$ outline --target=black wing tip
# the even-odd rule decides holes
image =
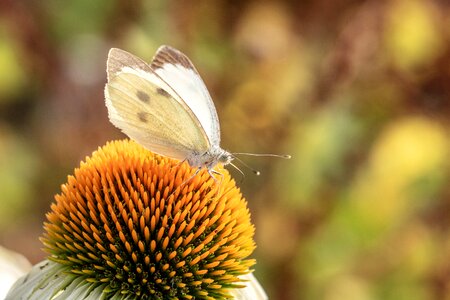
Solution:
[[[172,46],[165,44],[161,44],[163,45],[159,46],[156,52],[157,53],[161,51],[170,50],[176,50],[176,48]]]
[[[112,52],[121,51],[125,51],[119,48],[113,47],[111,48],[110,49],[108,53],[109,56]]]
[[[172,46],[164,44],[160,46],[159,46],[155,53],[155,57],[158,56],[159,53],[166,53],[168,54],[173,53],[179,55],[186,56],[186,55],[176,48]],[[115,47],[113,47],[109,49],[108,54],[108,58],[109,58],[114,54],[119,54],[134,55],[129,52],[125,50]]]
[[[150,69],[157,69],[162,68],[167,64],[180,65],[188,69],[191,69],[195,71],[195,67],[186,55],[177,49],[171,46],[162,44],[157,50],[150,64]],[[142,69],[147,70],[148,64],[141,59],[130,53],[119,48],[111,48],[108,53],[107,60],[107,71],[108,75],[113,75],[119,72],[124,66],[137,66]]]
[[[158,48],[156,52],[155,56],[159,54],[157,53],[174,53],[184,55],[181,51],[174,47],[169,45],[164,44],[159,47]]]
[[[121,65],[117,63],[119,62],[124,55],[128,55],[129,53],[121,49],[117,48],[111,48],[108,52],[107,58],[106,69],[108,75],[112,75],[118,72],[119,70],[118,66]]]
[[[150,68],[149,64],[140,58],[124,50],[117,48],[111,48],[108,53],[107,66],[106,70],[108,75],[108,79],[115,75],[123,70],[123,68],[127,67],[144,70],[144,71],[151,72],[151,68]]]
[[[177,49],[171,46],[167,45],[161,45],[158,49],[153,59],[151,64],[152,68],[156,69],[161,68],[166,64],[178,64],[190,69],[195,69],[192,63],[189,59],[184,53]]]
[[[109,60],[114,56],[112,55],[116,55],[128,54],[126,55],[132,54],[122,49],[113,47],[114,48],[110,48],[110,50],[108,52],[108,60]]]

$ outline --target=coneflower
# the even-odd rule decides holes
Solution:
[[[226,170],[218,170],[222,175],[214,179],[204,170],[197,172],[187,164],[151,153],[131,140],[111,142],[96,151],[81,164],[62,186],[62,192],[56,196],[44,225],[45,233],[41,239],[49,258],[33,268],[32,272],[17,282],[8,295],[8,299],[266,299],[265,294],[250,273],[255,260],[248,258],[256,247],[253,239],[254,231],[246,201]]]

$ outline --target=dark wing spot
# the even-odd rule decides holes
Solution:
[[[161,88],[157,88],[157,90],[156,90],[158,94],[163,96],[167,98],[170,97],[170,94],[165,90]]]
[[[150,98],[149,94],[145,93],[144,91],[138,90],[137,89],[136,95],[138,99],[145,103],[149,103],[150,99]]]
[[[140,121],[144,123],[147,123],[148,121],[148,113],[144,112],[138,112],[137,115]]]

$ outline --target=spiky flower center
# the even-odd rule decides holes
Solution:
[[[255,260],[247,259],[255,247],[253,239],[254,230],[246,203],[227,172],[221,171],[223,175],[216,180],[203,170],[194,176],[196,170],[183,163],[155,155],[133,142],[125,140],[109,143],[97,151],[81,165],[62,187],[62,192],[55,197],[56,201],[51,207],[52,211],[48,213],[43,240],[46,251],[51,254],[50,259],[67,267],[70,273],[84,277],[86,282],[105,285],[104,291],[113,294],[118,293],[132,295],[137,299],[229,299],[229,289],[239,287],[239,276],[248,273]]]

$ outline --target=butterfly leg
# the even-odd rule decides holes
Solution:
[[[201,171],[201,167],[198,167],[194,174],[192,175],[187,179],[182,182],[179,187],[180,187],[187,183],[193,178]]]
[[[224,175],[220,172],[217,171],[213,169],[208,169],[208,173],[214,180],[216,184],[218,182],[216,177],[215,176],[215,175],[219,175],[221,177],[220,182],[221,184]]]
[[[186,160],[187,162],[187,159],[184,159],[180,161],[174,166],[171,168],[177,168],[181,166]]]
[[[169,196],[169,197],[175,193],[178,189],[182,189],[180,188],[187,183],[193,178],[201,171],[202,167],[198,167],[194,174],[189,177],[189,178],[185,180],[176,188],[175,189]],[[181,163],[185,162],[183,161],[181,162],[179,163]]]

